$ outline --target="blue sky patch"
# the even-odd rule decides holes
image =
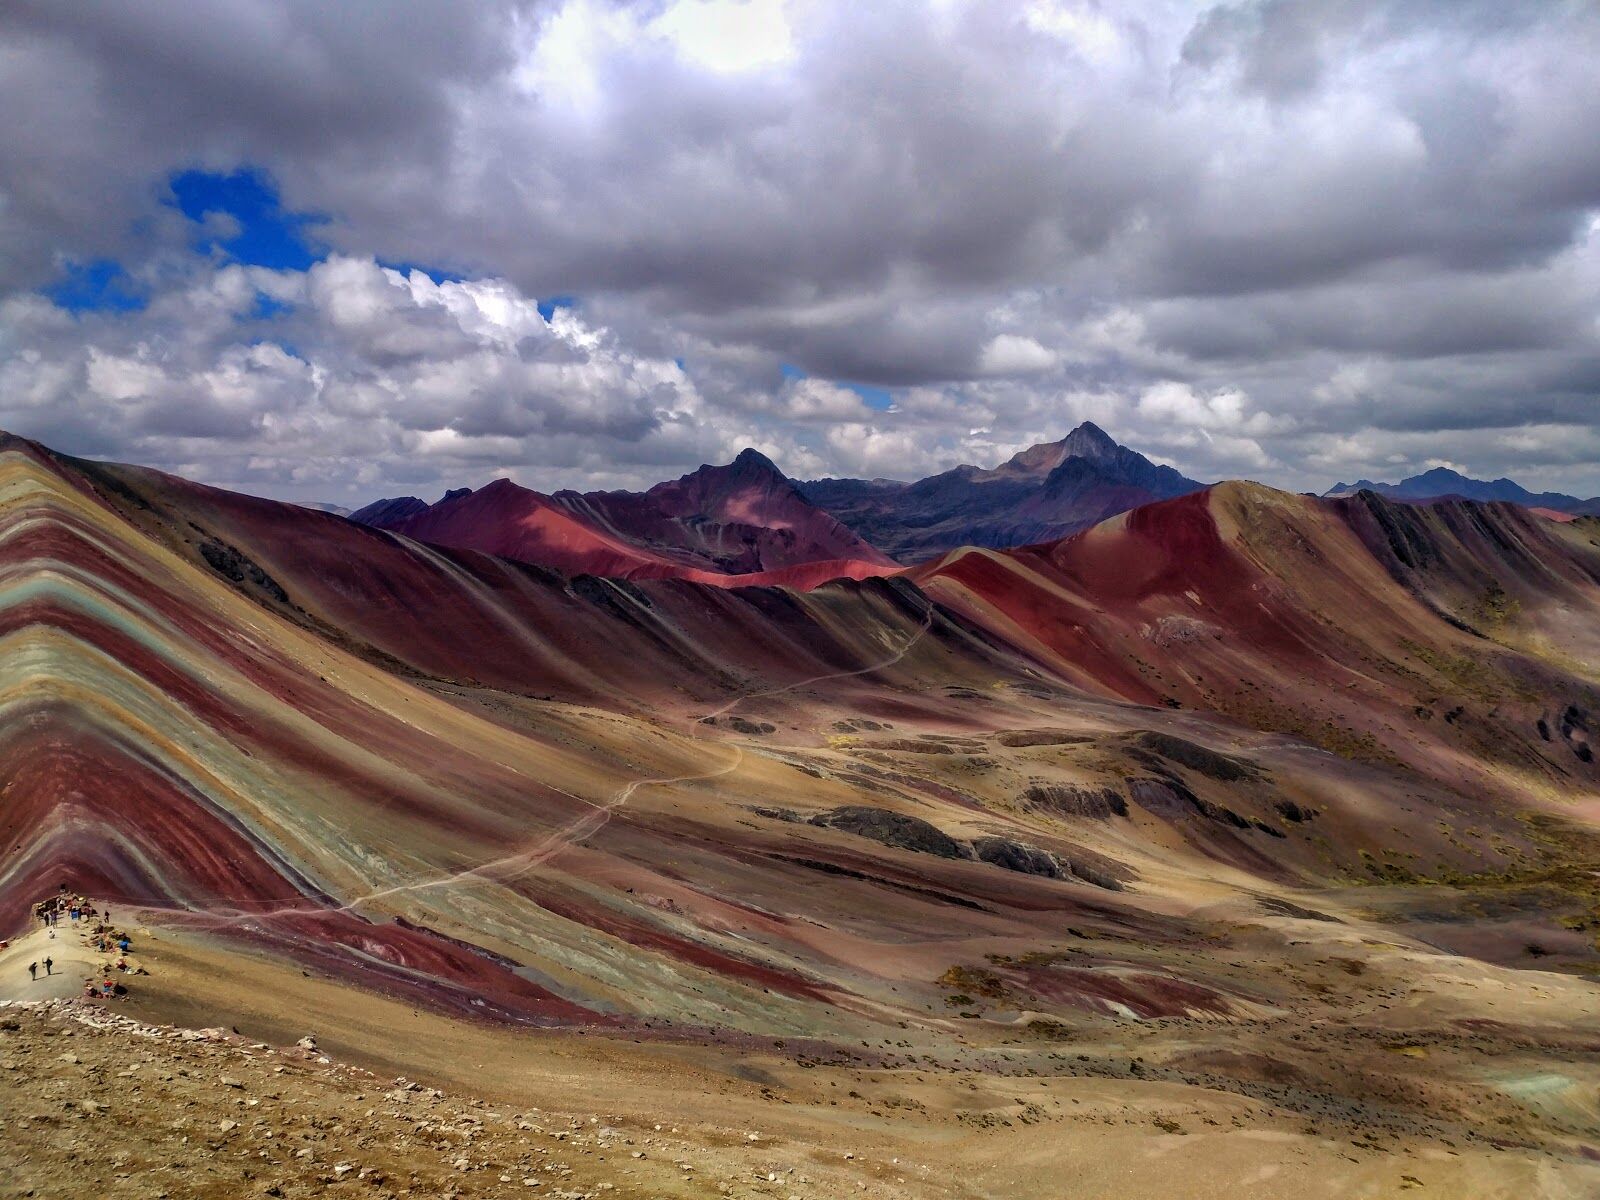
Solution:
[[[303,271],[325,256],[325,248],[314,241],[310,232],[328,219],[317,214],[289,212],[282,206],[277,188],[264,172],[249,167],[227,174],[193,170],[174,175],[169,183],[175,204],[192,222],[203,223],[208,215],[220,213],[232,218],[238,232],[228,237],[199,236],[194,249],[205,254],[218,248],[240,264]]]
[[[133,282],[121,265],[109,259],[98,259],[90,261],[69,263],[58,282],[44,289],[44,295],[59,307],[76,313],[91,311],[127,312],[142,310],[146,306],[147,298],[138,292]]]
[[[869,407],[875,410],[884,411],[890,408],[893,404],[893,398],[887,390],[879,387],[854,383],[846,381],[840,381],[840,385],[856,392]]]
[[[255,298],[255,305],[251,315],[251,319],[262,320],[270,320],[292,311],[294,306],[290,303],[278,300],[264,292],[257,290]]]
[[[540,314],[546,322],[552,320],[556,310],[562,308],[576,308],[578,304],[577,297],[569,295],[556,295],[540,300],[537,304],[537,308]]]

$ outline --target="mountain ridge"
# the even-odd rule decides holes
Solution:
[[[500,478],[479,489],[455,489],[431,506],[411,496],[377,501],[352,514],[353,520],[443,545],[492,553],[571,573],[632,578],[680,577],[715,583],[719,577],[751,583],[781,580],[798,585],[802,580],[886,573],[900,565],[807,501],[796,486],[767,457],[748,447],[725,466],[708,465],[640,493],[624,491],[579,493],[568,489],[547,495]]]
[[[1600,514],[1600,497],[1586,499],[1555,492],[1534,493],[1506,476],[1491,480],[1478,480],[1446,467],[1436,467],[1393,484],[1361,479],[1352,484],[1338,483],[1323,494],[1328,497],[1346,496],[1365,490],[1397,499],[1418,502],[1454,497],[1485,502],[1505,501],[1536,509],[1541,508],[1576,516]]]
[[[801,484],[806,495],[869,541],[903,562],[923,561],[965,544],[1000,547],[1030,544],[1067,536],[1134,506],[1191,492],[1205,486],[1120,444],[1091,422],[1084,422],[1058,441],[1030,446],[992,470],[968,464],[906,484],[828,478]]]
[[[828,479],[796,482],[760,451],[748,447],[723,466],[708,465],[640,492],[562,490],[549,495],[526,489],[523,514],[482,512],[487,525],[473,529],[444,515],[456,491],[430,506],[412,496],[377,500],[352,514],[352,519],[445,544],[503,553],[563,570],[637,577],[703,571],[750,578],[811,566],[810,576],[820,578],[821,562],[849,563],[848,573],[861,578],[869,569],[888,570],[967,544],[996,547],[1031,544],[1067,535],[1139,504],[1180,495],[1205,486],[1120,444],[1092,422],[1085,421],[1059,440],[1027,447],[993,469],[967,464],[916,481]],[[493,527],[494,521],[554,526],[551,507],[565,509],[573,521],[564,534],[521,538]]]

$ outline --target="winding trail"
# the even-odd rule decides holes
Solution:
[[[540,841],[537,845],[480,865],[427,880],[381,888],[353,899],[335,909],[319,911],[347,912],[360,905],[393,896],[438,888],[477,878],[505,883],[548,861],[579,840],[590,836],[609,822],[613,814],[626,803],[639,788],[709,780],[731,773],[741,765],[745,756],[740,746],[730,746],[735,755],[731,761],[709,771],[676,776],[643,778],[625,784],[611,798]]]
[[[738,746],[728,747],[735,752],[732,760],[708,771],[675,776],[641,778],[626,783],[605,802],[582,801],[592,808],[535,844],[508,855],[459,870],[445,872],[408,883],[380,887],[333,906],[296,904],[261,910],[211,909],[156,905],[127,900],[121,902],[144,912],[169,912],[210,925],[244,924],[288,916],[329,916],[352,912],[361,906],[395,896],[412,894],[478,880],[506,883],[547,862],[580,839],[588,837],[608,823],[612,815],[641,788],[712,779],[734,772],[744,760],[744,751]]]
[[[742,747],[729,743],[734,756],[730,762],[709,771],[677,776],[641,778],[624,785],[608,800],[539,842],[536,846],[478,866],[420,882],[382,888],[356,898],[331,911],[350,911],[360,905],[392,896],[428,890],[478,878],[505,883],[550,860],[577,841],[590,836],[602,829],[640,788],[709,780],[733,773],[746,758]],[[781,694],[819,682],[869,674],[899,663],[931,629],[935,609],[930,603],[920,626],[897,651],[880,661],[858,669],[819,675],[774,688],[741,694],[707,716],[718,717],[744,701]],[[510,874],[499,874],[511,867]]]
[[[797,681],[774,688],[741,694],[704,716],[701,721],[722,716],[744,702],[776,695],[824,681],[861,676],[885,669],[898,663],[910,652],[931,629],[935,607],[930,603],[919,628],[898,650],[885,659],[862,668],[841,672],[827,673]]]
[[[238,924],[287,916],[325,916],[353,912],[359,907],[396,896],[408,895],[480,880],[505,884],[548,862],[573,844],[600,831],[640,788],[710,780],[735,772],[744,761],[745,751],[735,743],[726,744],[733,753],[732,760],[708,771],[674,776],[640,778],[623,785],[607,801],[595,802],[564,792],[592,808],[528,848],[470,867],[410,882],[377,888],[331,907],[300,904],[262,910],[172,908],[140,904],[135,906],[144,911],[171,911],[209,923]],[[902,661],[931,629],[936,608],[930,603],[917,630],[893,654],[859,669],[821,674],[772,688],[742,693],[699,720],[720,717],[746,701],[778,695],[825,681],[862,676],[888,668]]]

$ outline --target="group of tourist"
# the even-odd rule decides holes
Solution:
[[[109,921],[109,913],[99,914],[87,898],[80,894],[69,892],[63,883],[58,894],[39,901],[34,907],[36,917],[47,927],[53,928],[59,925],[62,918],[68,919],[73,925],[93,917],[100,916]]]
[[[104,962],[100,964],[100,980],[98,985],[94,976],[85,977],[85,995],[89,997],[125,998],[127,990],[123,983],[113,981],[112,971],[127,974],[145,974],[144,968],[130,966],[125,957],[131,950],[131,940],[128,934],[113,927],[108,920],[99,920],[87,932],[87,940],[91,947],[106,955],[116,950],[118,956],[114,963]]]
[[[104,955],[117,954],[116,959],[101,962],[96,974],[84,976],[84,996],[91,998],[126,998],[128,988],[116,979],[116,975],[141,975],[149,973],[142,967],[129,964],[127,957],[132,951],[131,935],[112,925],[110,911],[100,911],[84,895],[70,892],[64,883],[57,894],[40,901],[34,907],[35,916],[50,932],[49,936],[54,939],[56,928],[64,919],[79,932],[88,947]],[[42,963],[46,976],[53,975],[54,959],[46,956]],[[29,963],[30,978],[37,979],[40,961]]]

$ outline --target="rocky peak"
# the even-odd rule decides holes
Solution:
[[[1117,442],[1092,422],[1083,422],[1060,441],[1035,445],[1017,454],[1001,467],[1000,471],[1015,474],[1046,475],[1068,459],[1077,458],[1100,460],[1111,458],[1121,449]]]
[[[744,448],[733,460],[728,469],[735,473],[746,476],[765,475],[787,478],[779,468],[769,458],[752,448]]]

